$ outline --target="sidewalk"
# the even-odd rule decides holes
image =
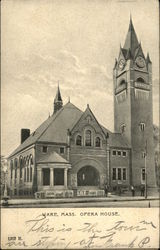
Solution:
[[[15,205],[40,204],[53,204],[72,203],[80,203],[97,202],[107,202],[126,201],[136,201],[153,200],[157,200],[160,198],[157,196],[148,196],[146,200],[143,196],[134,196],[136,197],[128,196],[122,196],[114,195],[110,195],[107,197],[83,197],[77,198],[79,197],[73,198],[64,198],[40,199],[9,199],[8,201],[8,205]],[[3,202],[1,199],[1,206]]]

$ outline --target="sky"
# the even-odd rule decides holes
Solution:
[[[20,132],[21,128],[28,128],[33,132],[49,115],[53,113],[53,103],[59,81],[60,89],[64,104],[68,102],[68,98],[70,97],[71,102],[84,111],[88,103],[99,122],[112,131],[114,130],[113,109],[113,68],[115,61],[119,53],[120,43],[123,47],[128,28],[131,14],[133,23],[138,39],[141,43],[145,55],[149,52],[152,61],[153,97],[153,122],[158,125],[159,121],[159,35],[159,24],[158,1],[154,0],[131,0],[127,1],[123,0],[26,0],[2,0],[1,7],[1,31],[2,35],[1,44],[1,116],[2,123],[1,130],[1,154],[6,156],[12,152],[20,143]]]

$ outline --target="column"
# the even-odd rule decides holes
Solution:
[[[50,186],[53,187],[54,185],[54,169],[52,168],[50,168]]]
[[[64,171],[64,187],[67,188],[67,168],[65,168]]]

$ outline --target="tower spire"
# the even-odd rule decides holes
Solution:
[[[54,101],[54,112],[52,113],[56,113],[59,109],[61,109],[63,105],[63,103],[60,91],[59,84],[59,80],[58,82],[57,91]]]
[[[123,48],[127,50],[131,49],[130,50],[133,57],[136,49],[139,45],[136,33],[132,22],[132,18],[130,14],[130,20],[128,32],[126,38],[125,43]]]

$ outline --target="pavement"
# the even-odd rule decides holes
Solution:
[[[45,204],[55,204],[74,203],[78,203],[101,202],[114,202],[119,201],[123,202],[130,201],[136,201],[155,200],[159,200],[160,198],[159,196],[148,196],[146,200],[145,197],[139,196],[133,196],[135,197],[129,196],[122,196],[114,195],[110,195],[107,197],[85,197],[67,198],[59,198],[41,199],[33,199],[35,198],[29,199],[10,199],[8,200],[8,204],[9,206],[20,205]],[[1,200],[1,204],[3,207],[4,202],[5,201]]]

